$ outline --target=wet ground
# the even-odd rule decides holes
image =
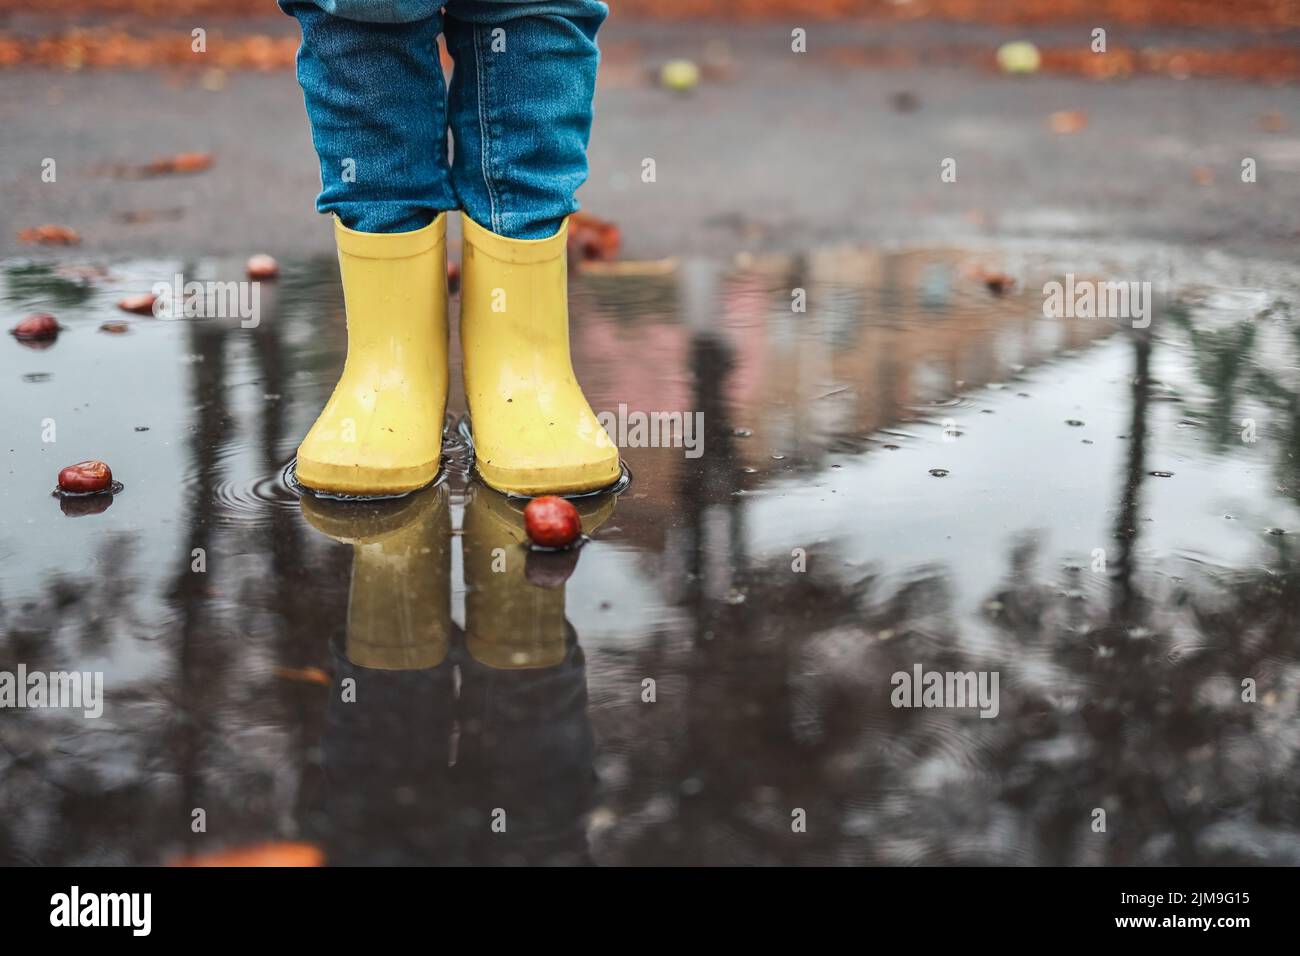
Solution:
[[[104,671],[104,716],[51,708],[0,713],[0,863],[152,863],[275,841],[312,842],[330,862],[686,864],[773,863],[1300,864],[1300,292],[1292,267],[1164,246],[1003,245],[824,249],[803,256],[626,264],[573,275],[575,365],[597,411],[702,413],[702,447],[624,447],[635,480],[623,494],[582,503],[589,543],[568,563],[525,553],[518,507],[474,481],[453,435],[445,481],[402,502],[349,506],[296,497],[284,468],[334,382],[346,340],[335,264],[327,257],[288,262],[278,283],[263,284],[261,323],[123,317],[113,303],[179,271],[197,280],[239,278],[243,260],[138,260],[108,264],[7,260],[0,271],[3,326],[36,309],[55,312],[65,329],[47,349],[1,342],[0,669]],[[1152,325],[1043,318],[1042,284],[1065,274],[1156,279]],[[998,673],[997,710],[893,707],[894,673],[923,671]],[[68,513],[51,494],[59,466],[93,456],[108,460],[125,489],[98,513]],[[999,267],[1019,283],[1000,297],[972,274]],[[126,319],[125,335],[99,331],[102,321]],[[458,378],[452,380],[452,413],[464,411]],[[807,312],[792,311],[794,289],[806,290]]]
[[[1192,245],[1205,242],[1240,254],[1291,255],[1300,249],[1300,85],[1157,73],[1100,81],[1085,75],[1002,76],[991,65],[999,43],[1028,37],[1045,49],[1089,54],[1090,27],[1013,28],[952,23],[808,23],[808,53],[791,52],[789,23],[640,23],[619,15],[618,7],[600,33],[603,52],[590,154],[590,177],[578,195],[586,210],[621,224],[627,256],[705,255],[742,250],[791,253],[839,242],[980,241],[1007,236],[1108,242],[1114,235]],[[46,222],[78,229],[84,254],[122,260],[143,255],[304,255],[333,252],[330,224],[312,210],[321,183],[301,97],[290,63],[271,71],[204,69],[188,53],[191,21],[161,18],[156,25],[180,38],[186,58],[171,69],[10,68],[0,85],[0,182],[9,227],[0,230],[0,256],[31,254],[17,233]],[[1156,31],[1110,24],[1112,48],[1187,52],[1187,58],[1268,47],[1277,63],[1295,65],[1296,32],[1231,30]],[[296,25],[273,11],[263,19],[210,24],[212,61],[243,31],[294,44]],[[212,168],[195,175],[124,177],[114,171],[186,151],[211,153]],[[662,63],[682,56],[701,64],[706,77],[691,95],[671,94],[654,79]],[[0,25],[33,46],[63,22],[17,15]],[[1049,119],[1058,111],[1082,113],[1083,128],[1055,133]],[[1242,182],[1242,162],[1256,161],[1255,181]],[[941,180],[944,160],[955,160],[956,181]],[[655,182],[642,181],[645,159],[656,160]],[[56,161],[56,182],[42,178],[48,160]]]

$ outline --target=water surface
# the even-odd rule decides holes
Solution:
[[[327,259],[291,263],[262,293],[260,325],[128,317],[128,334],[99,332],[120,297],[172,276],[239,278],[237,261],[91,263],[11,260],[0,269],[0,315],[6,328],[31,311],[53,311],[66,328],[48,349],[0,341],[0,669],[103,671],[107,698],[101,719],[61,710],[0,711],[0,863],[152,863],[286,839],[317,844],[330,862],[684,864],[1087,864],[1300,863],[1300,468],[1300,294],[1293,269],[1195,250],[1024,246],[819,250],[800,257],[664,263],[573,276],[574,364],[597,411],[703,413],[702,454],[666,446],[623,449],[636,480],[621,496],[582,503],[590,542],[572,562],[531,560],[522,548],[518,506],[474,482],[454,441],[446,481],[404,501],[348,507],[297,498],[283,471],[334,382],[346,342],[335,265]],[[1152,327],[1042,317],[1042,283],[1069,273],[1155,280]],[[999,713],[891,706],[891,674],[923,670],[998,672]],[[100,514],[66,515],[50,493],[60,466],[89,457],[106,459],[126,488]],[[1021,283],[1001,297],[970,276],[976,266],[1006,269]],[[807,312],[792,310],[794,289],[806,290]],[[451,411],[464,411],[456,374]]]

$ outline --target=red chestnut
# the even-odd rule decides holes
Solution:
[[[124,311],[139,314],[153,314],[155,303],[158,297],[150,292],[136,295],[127,296],[118,302],[118,307]]]
[[[554,496],[545,496],[531,500],[524,510],[525,525],[528,536],[537,545],[549,548],[562,548],[570,546],[581,534],[581,520],[576,508],[566,499]]]
[[[275,279],[279,273],[279,265],[273,257],[265,254],[258,254],[249,258],[246,265],[247,273],[250,279],[259,280],[268,280]]]
[[[89,493],[106,491],[112,486],[113,478],[110,467],[104,461],[88,460],[64,468],[59,472],[58,483],[60,491],[76,493]]]
[[[60,330],[60,326],[53,315],[46,313],[34,313],[26,317],[15,326],[10,332],[17,338],[25,341],[51,339],[57,336]]]

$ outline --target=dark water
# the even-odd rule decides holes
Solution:
[[[624,449],[636,480],[621,496],[582,503],[590,543],[572,560],[525,556],[518,505],[469,480],[455,444],[446,482],[404,501],[351,507],[299,499],[284,484],[283,469],[336,379],[345,336],[332,262],[296,262],[262,292],[260,324],[132,318],[125,336],[97,331],[120,297],[180,271],[199,279],[238,277],[239,262],[127,262],[95,276],[52,263],[8,262],[0,273],[3,326],[38,308],[56,313],[66,330],[43,351],[0,340],[0,669],[103,671],[104,716],[88,720],[80,710],[0,709],[0,863],[152,863],[281,840],[316,843],[330,862],[1300,864],[1300,298],[1294,270],[1182,249],[1004,248],[829,251],[786,259],[676,263],[573,278],[573,335],[577,369],[596,410],[702,412],[703,454],[667,446]],[[1044,319],[1042,283],[1067,273],[1134,276],[1158,289],[1151,329],[1139,333],[1108,321]],[[998,673],[998,712],[892,706],[892,674],[922,670]],[[99,514],[66,516],[51,493],[59,466],[90,457],[107,459],[126,488]],[[966,274],[971,265],[1002,266],[1021,278],[1020,290],[999,298]],[[807,290],[807,313],[791,311],[794,288]]]

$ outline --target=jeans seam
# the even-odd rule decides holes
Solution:
[[[480,165],[488,197],[491,228],[494,233],[501,234],[501,226],[498,219],[497,202],[490,169],[491,163],[489,156],[491,139],[486,110],[486,99],[483,64],[480,51],[481,27],[476,23],[473,28],[473,38],[480,132]]]

